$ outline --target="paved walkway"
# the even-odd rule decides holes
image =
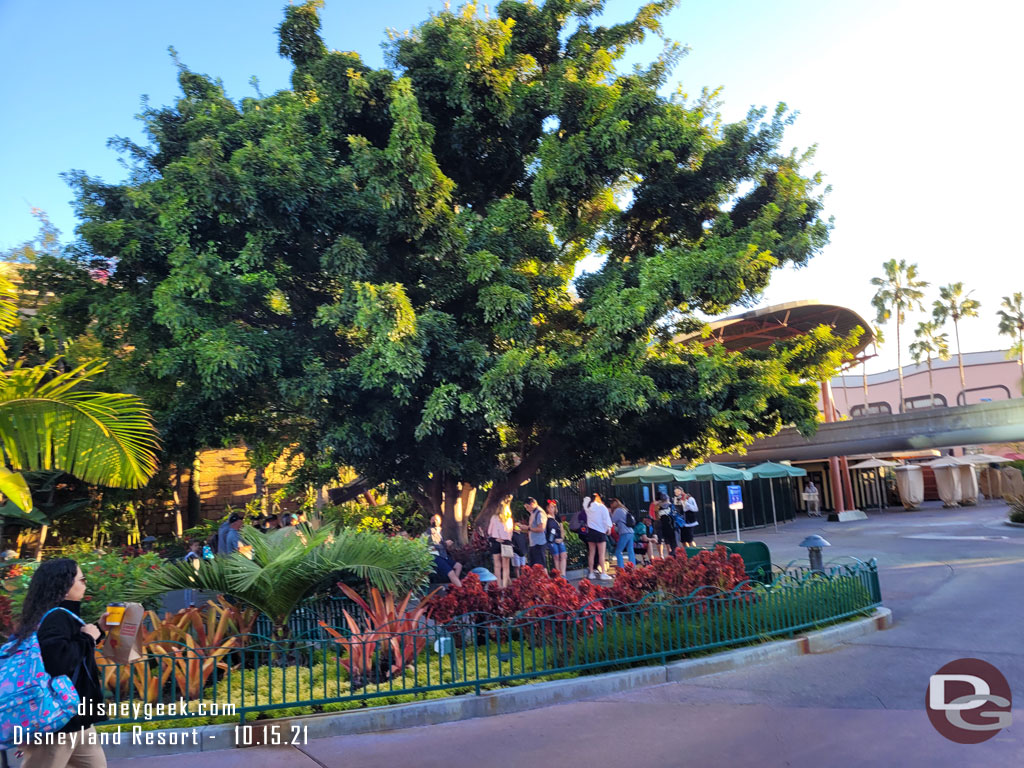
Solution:
[[[982,658],[1002,669],[1019,701],[1024,701],[1024,597],[1024,530],[1004,526],[1005,506],[990,504],[978,508],[873,514],[865,521],[839,524],[807,519],[747,535],[767,542],[777,563],[806,559],[799,540],[815,531],[832,541],[825,557],[879,558],[884,603],[893,609],[896,625],[889,631],[865,636],[834,651],[523,713],[378,734],[320,739],[298,748],[258,748],[131,760],[135,768],[155,768],[181,761],[193,768],[244,768],[449,767],[470,763],[496,768],[554,764],[558,768],[600,768],[619,765],[655,768],[708,762],[759,766],[986,766],[1024,763],[1024,710],[1014,711],[1016,723],[985,744],[965,747],[946,741],[932,729],[924,712],[924,698],[929,676],[950,660],[968,655]],[[114,760],[110,768],[128,767],[128,760]]]

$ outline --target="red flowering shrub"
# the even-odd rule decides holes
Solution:
[[[512,581],[506,590],[485,589],[476,575],[471,573],[464,578],[462,588],[451,588],[445,596],[434,600],[430,615],[433,620],[443,624],[460,615],[476,613],[491,614],[498,617],[508,618],[520,615],[531,617],[555,616],[580,609],[591,597],[584,591],[579,591],[560,575],[550,576],[541,565],[523,567],[520,577]],[[594,587],[587,582],[582,590]]]
[[[460,615],[477,613],[506,618],[519,616],[530,617],[555,616],[583,609],[589,629],[602,624],[601,610],[615,605],[636,603],[653,593],[660,592],[679,597],[686,597],[701,587],[712,587],[728,591],[746,579],[743,559],[737,554],[730,555],[723,546],[714,551],[702,551],[690,559],[681,547],[673,557],[657,560],[650,566],[636,567],[629,565],[618,571],[614,584],[606,588],[583,579],[576,589],[561,576],[548,574],[542,566],[526,566],[506,590],[485,589],[476,575],[471,573],[464,578],[462,588],[452,588],[445,596],[435,600],[429,616],[442,625]]]
[[[560,575],[552,576],[547,573],[542,565],[524,566],[518,579],[513,580],[508,588],[493,594],[495,613],[502,616],[509,617],[521,614],[532,617],[557,615],[576,610],[582,606],[584,601],[580,593],[565,579]]]
[[[428,616],[438,623],[443,624],[460,615],[478,613],[492,613],[492,596],[484,587],[476,574],[471,573],[462,578],[462,588],[451,588],[443,597],[434,597]]]
[[[737,554],[729,554],[725,547],[719,546],[713,551],[702,551],[688,559],[683,548],[677,549],[674,556],[656,560],[650,566],[634,567],[628,566],[617,573],[614,585],[602,591],[606,596],[622,603],[635,603],[647,595],[658,591],[678,597],[686,597],[701,587],[709,586],[728,591],[746,579],[745,567],[742,558]]]

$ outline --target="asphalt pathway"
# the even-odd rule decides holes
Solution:
[[[1006,506],[991,503],[970,509],[872,513],[868,520],[841,524],[806,518],[772,529],[746,533],[747,539],[766,541],[777,564],[807,559],[798,542],[809,533],[821,533],[831,542],[825,560],[878,558],[884,604],[894,610],[894,628],[860,638],[831,651],[527,712],[384,733],[319,739],[297,748],[256,748],[131,759],[132,766],[147,768],[187,761],[191,768],[276,768],[393,768],[400,766],[449,768],[467,763],[497,768],[555,764],[559,768],[620,766],[651,768],[697,764],[701,761],[758,766],[984,766],[1024,763],[1024,567],[1024,530],[1005,526]],[[944,739],[930,725],[923,706],[929,676],[952,659],[978,657],[1001,669],[1016,697],[1013,725],[982,745],[958,745]],[[111,768],[127,766],[129,760],[112,760]]]

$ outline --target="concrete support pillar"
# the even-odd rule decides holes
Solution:
[[[852,484],[847,460],[845,456],[840,458],[834,456],[829,458],[830,472],[835,512],[829,515],[829,521],[841,521],[861,519],[867,519],[864,512],[856,510],[853,501]],[[830,384],[828,381],[821,381],[821,396],[825,421],[829,423],[836,421],[835,413]]]
[[[830,476],[830,482],[834,511],[838,513],[845,511],[845,496],[839,459],[833,456],[829,458]],[[820,386],[823,412],[826,423],[831,423],[835,421],[835,416],[830,383],[826,380],[822,380]]]
[[[840,458],[840,465],[843,482],[845,504],[846,508],[852,510],[856,508],[853,496],[852,483],[849,466],[848,459],[844,456]]]

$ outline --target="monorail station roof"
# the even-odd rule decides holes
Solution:
[[[864,331],[852,353],[858,359],[873,340],[871,326],[857,313],[845,307],[808,300],[803,300],[757,309],[741,314],[709,322],[710,335],[701,339],[706,346],[718,343],[733,351],[741,351],[747,349],[765,349],[775,342],[805,335],[819,325],[829,326],[837,335],[846,335],[859,325]],[[698,333],[680,337],[680,341],[698,338],[702,335]]]

